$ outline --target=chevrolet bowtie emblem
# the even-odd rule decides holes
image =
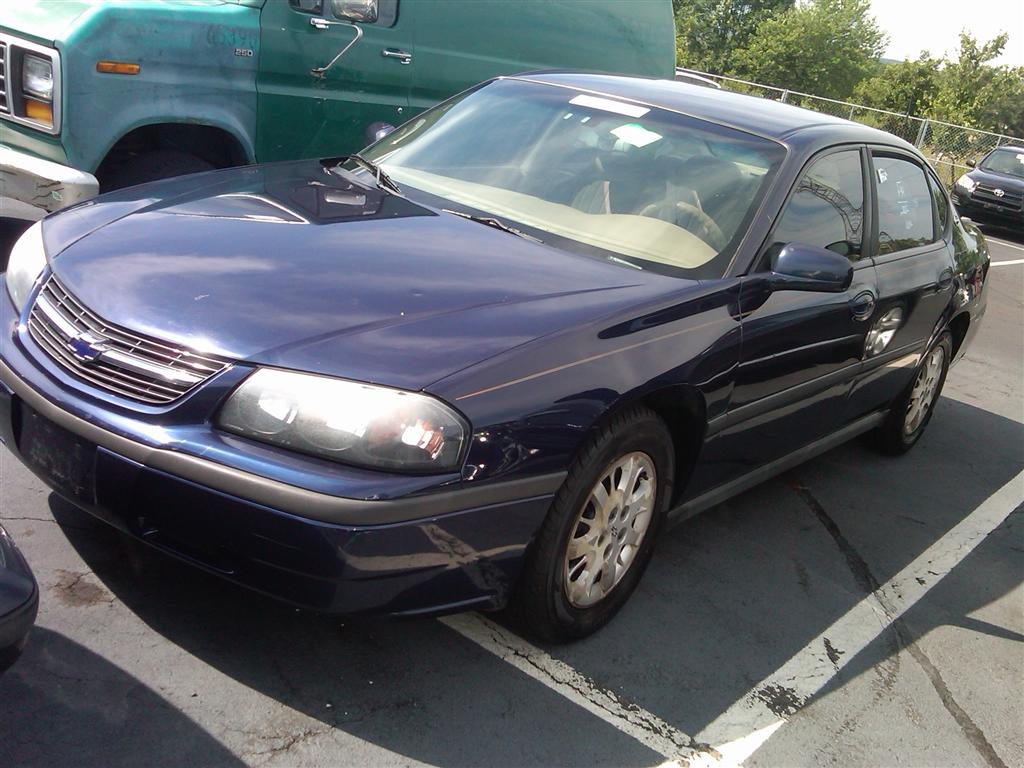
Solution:
[[[106,340],[93,335],[89,333],[81,333],[71,338],[66,342],[66,346],[78,360],[84,363],[91,363],[100,358],[107,348],[104,344]]]

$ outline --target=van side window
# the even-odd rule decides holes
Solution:
[[[863,241],[864,186],[860,150],[850,149],[829,154],[814,161],[798,182],[773,233],[768,251],[769,257],[789,242],[800,242],[832,250],[855,260],[861,256]]]
[[[873,165],[876,178],[878,217],[878,254],[883,255],[927,244],[935,241],[932,195],[928,187],[924,171],[919,165],[906,159],[883,156],[873,156]]]
[[[315,14],[319,15],[323,13],[323,0],[289,0],[290,6],[295,10],[305,13]]]
[[[939,238],[946,230],[950,213],[950,204],[948,199],[944,190],[935,177],[929,174],[928,181],[938,216]]]

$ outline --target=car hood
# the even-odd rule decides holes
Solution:
[[[628,268],[540,244],[362,185],[358,179],[329,171],[326,162],[306,161],[216,172],[142,186],[103,197],[47,219],[43,232],[54,272],[67,289],[105,320],[144,334],[236,360],[316,372],[417,389],[479,361],[552,332],[595,319],[685,287],[686,281]]]

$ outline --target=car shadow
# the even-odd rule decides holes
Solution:
[[[90,650],[56,632],[37,626],[21,659],[0,680],[0,720],[3,736],[0,740],[0,766],[50,765],[155,766],[177,765],[244,766],[243,762],[162,696]]]
[[[886,583],[1024,468],[1024,425],[969,405],[943,397],[926,436],[910,455],[886,460],[855,441],[666,532],[641,586],[616,620],[591,639],[546,650],[617,695],[648,710],[689,735],[697,733],[865,597],[864,568],[875,583]],[[307,614],[214,578],[127,539],[52,495],[51,510],[71,544],[105,586],[156,633],[243,685],[348,734],[419,761],[446,766],[510,765],[652,765],[662,759],[435,621],[355,620]],[[897,650],[942,624],[958,624],[1005,636],[1006,631],[971,618],[973,612],[1011,591],[1019,582],[1019,510],[892,628],[858,653],[822,696],[867,670],[884,667]],[[137,706],[135,716],[144,724],[167,717],[167,706]],[[33,656],[21,660],[21,686],[35,686]]]
[[[1020,245],[1024,245],[1024,230],[1012,229],[994,224],[974,222],[985,235],[1005,240]]]

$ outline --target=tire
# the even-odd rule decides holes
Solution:
[[[890,455],[902,455],[911,449],[920,438],[930,421],[944,384],[952,355],[952,336],[947,330],[936,340],[923,357],[908,387],[892,404],[887,421],[872,434],[872,445],[881,452]],[[929,398],[922,406],[918,399],[927,392]],[[929,368],[934,362],[935,368]],[[942,358],[936,362],[936,357]]]
[[[545,641],[560,642],[586,637],[607,623],[625,603],[643,575],[670,504],[675,462],[671,436],[664,422],[651,410],[636,406],[616,416],[585,444],[573,463],[538,534],[527,553],[524,567],[510,605],[510,614],[523,631]],[[631,508],[623,491],[630,484],[626,473],[635,469]],[[595,502],[599,482],[605,490],[604,516]],[[589,552],[579,558],[570,556],[570,543],[574,552]],[[613,561],[614,571],[602,567]],[[597,558],[598,547],[603,555]]]
[[[105,181],[104,192],[152,181],[212,170],[216,167],[213,164],[196,156],[183,151],[167,149],[157,149],[140,155],[122,160]]]

